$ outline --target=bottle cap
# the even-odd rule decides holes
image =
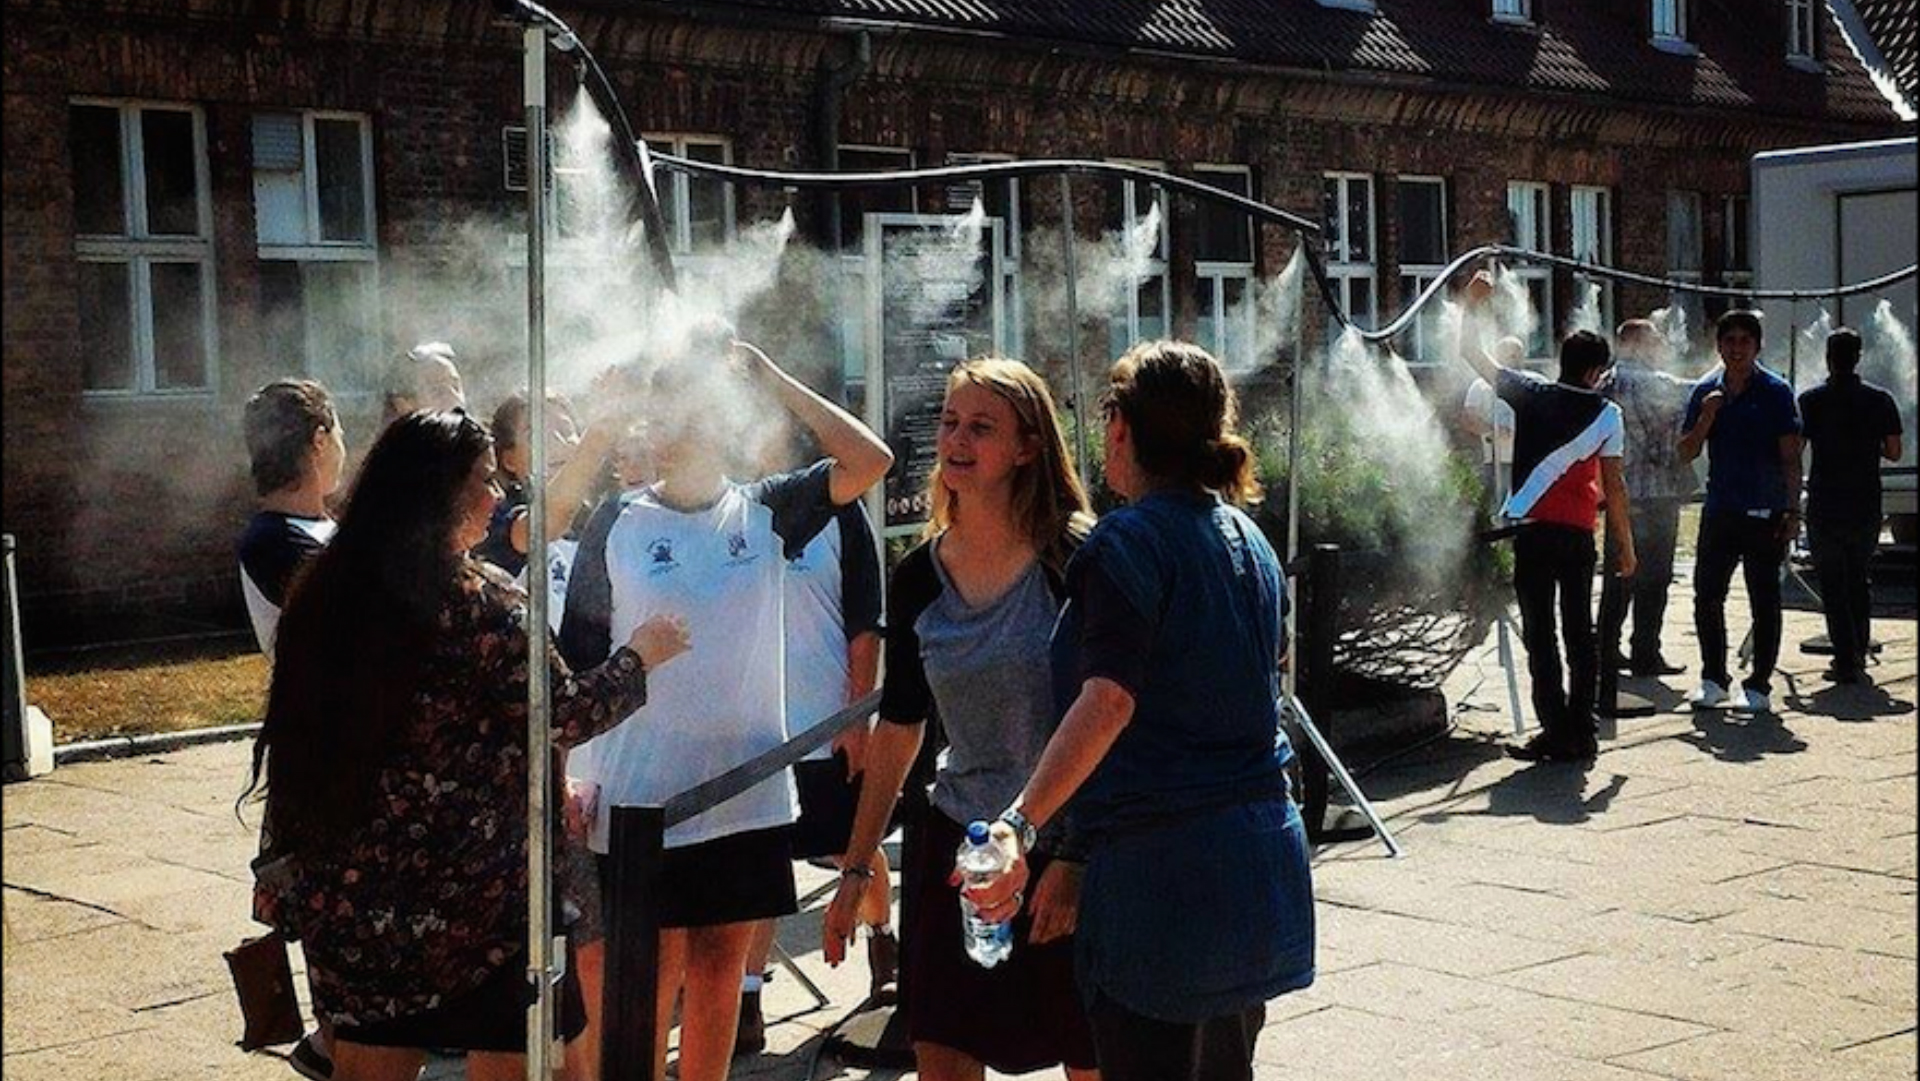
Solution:
[[[987,844],[990,834],[990,827],[987,822],[976,820],[967,827],[966,835],[968,842],[976,846]]]

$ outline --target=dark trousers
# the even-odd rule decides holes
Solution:
[[[1194,1023],[1165,1022],[1133,1013],[1099,992],[1089,1012],[1102,1081],[1251,1081],[1254,1048],[1265,1019],[1264,1003],[1243,1011]]]
[[[1808,539],[1819,586],[1829,638],[1834,650],[1833,667],[1839,672],[1859,673],[1865,665],[1871,640],[1870,625],[1871,603],[1869,565],[1878,540],[1880,521],[1877,514],[1870,518],[1810,517],[1808,524]]]
[[[1605,537],[1605,565],[1600,605],[1600,638],[1603,661],[1610,665],[1621,656],[1623,627],[1630,612],[1633,623],[1629,655],[1632,667],[1648,669],[1662,660],[1661,633],[1671,583],[1682,500],[1651,499],[1632,503],[1631,520],[1638,569],[1633,577],[1623,580],[1612,570],[1617,564],[1617,545],[1610,530]]]
[[[1695,574],[1695,623],[1702,653],[1702,677],[1724,687],[1732,684],[1727,665],[1728,636],[1725,605],[1734,570],[1740,566],[1749,596],[1753,625],[1753,653],[1751,673],[1743,682],[1744,687],[1768,694],[1782,638],[1782,596],[1780,576],[1786,548],[1778,535],[1780,514],[1761,519],[1738,513],[1703,514],[1698,537]]]
[[[1592,608],[1592,582],[1597,554],[1592,532],[1554,524],[1536,523],[1524,526],[1516,533],[1514,581],[1522,620],[1522,637],[1527,651],[1534,709],[1547,736],[1573,743],[1591,743],[1596,737],[1594,714],[1599,663]],[[1556,617],[1566,641],[1566,666],[1570,680],[1564,684]]]

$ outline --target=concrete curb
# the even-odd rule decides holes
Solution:
[[[252,737],[260,731],[261,723],[250,723],[174,732],[121,737],[67,744],[54,748],[55,766],[85,762],[106,760],[142,754],[164,753],[206,744],[225,742]]]

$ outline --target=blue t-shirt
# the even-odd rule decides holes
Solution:
[[[1742,393],[1729,396],[1719,411],[1705,445],[1709,460],[1705,509],[1708,514],[1744,514],[1757,511],[1780,511],[1791,507],[1799,494],[1788,492],[1779,443],[1781,437],[1800,433],[1801,421],[1792,388],[1784,379],[1757,364]],[[1724,371],[1715,371],[1704,378],[1692,389],[1681,431],[1692,431],[1700,416],[1702,402],[1714,390],[1724,390]]]
[[[1192,1022],[1239,1010],[1312,982],[1314,930],[1310,876],[1302,822],[1287,796],[1283,768],[1293,753],[1279,725],[1277,663],[1283,640],[1284,585],[1278,558],[1251,519],[1208,493],[1159,491],[1105,517],[1067,567],[1067,598],[1052,643],[1056,703],[1063,714],[1088,677],[1112,678],[1133,693],[1136,708],[1128,725],[1071,804],[1076,827],[1092,847],[1077,928],[1082,990],[1099,991],[1136,1013],[1173,1022]],[[1141,631],[1117,636],[1100,630],[1120,603]]]

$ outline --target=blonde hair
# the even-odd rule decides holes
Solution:
[[[1077,474],[1058,421],[1054,402],[1045,381],[1022,361],[990,355],[965,362],[949,375],[946,392],[949,397],[961,385],[972,385],[988,390],[1011,405],[1023,436],[1033,439],[1037,452],[1030,462],[1017,468],[1012,480],[1011,515],[1034,547],[1044,557],[1059,560],[1061,541],[1070,535],[1084,538],[1093,521],[1086,492]],[[931,514],[923,535],[930,539],[951,527],[959,510],[955,495],[944,482],[942,465],[937,462],[929,479]]]

